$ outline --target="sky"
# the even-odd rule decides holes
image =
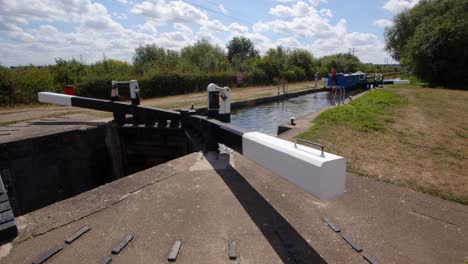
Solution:
[[[88,64],[107,58],[117,59],[131,62],[135,48],[141,45],[152,44],[171,49],[177,50],[203,39],[224,49],[229,40],[236,36],[244,36],[252,40],[263,55],[269,49],[279,45],[291,49],[299,48],[308,50],[316,57],[343,52],[353,51],[363,62],[376,63],[394,62],[385,50],[384,33],[385,27],[391,25],[393,16],[417,4],[419,0],[240,0],[233,1],[215,0],[57,0],[0,0],[0,65],[9,66],[32,64],[39,65],[53,64],[56,58],[70,59],[74,58]]]

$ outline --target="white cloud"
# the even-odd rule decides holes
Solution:
[[[393,22],[391,20],[383,19],[378,19],[373,22],[373,24],[379,27],[386,28],[384,27],[389,27],[393,25]]]
[[[161,23],[200,23],[209,20],[207,14],[199,9],[182,1],[173,1],[167,2],[163,0],[156,0],[154,1],[144,1],[133,6],[131,10],[133,14],[145,16],[145,17],[157,20]]]
[[[397,14],[407,9],[409,9],[413,7],[417,4],[418,4],[420,0],[389,0],[384,4],[383,8],[387,10],[393,14]]]
[[[219,4],[218,9],[224,14],[228,14],[228,12],[222,4]]]
[[[308,1],[312,6],[316,7],[320,5],[322,3],[328,3],[328,0],[310,0]]]
[[[278,20],[278,19],[268,22],[261,22],[256,23],[253,27],[254,31],[259,32],[267,32],[269,31],[281,34],[288,35],[295,35],[302,38],[326,38],[333,37],[336,30],[337,29],[318,16],[307,17],[296,17],[289,21],[285,20]]]
[[[313,6],[309,6],[306,2],[298,1],[292,6],[291,7],[282,5],[274,6],[276,7],[270,9],[269,13],[275,16],[282,17],[299,17],[308,16],[314,14],[318,13],[317,12]]]
[[[14,1],[0,0],[0,29],[2,36],[0,43],[0,61],[5,65],[28,64],[44,64],[53,63],[55,58],[62,57],[67,59],[83,57],[84,62],[90,63],[103,58],[103,53],[109,58],[130,61],[135,48],[140,45],[153,44],[177,50],[202,38],[223,48],[227,41],[235,36],[244,36],[252,40],[261,53],[278,45],[288,48],[301,48],[309,50],[316,56],[345,52],[354,47],[358,56],[365,62],[380,62],[387,56],[384,52],[384,46],[375,35],[363,32],[348,32],[346,19],[339,19],[337,23],[331,23],[330,19],[333,15],[332,10],[318,6],[327,3],[323,0],[276,0],[282,3],[272,7],[269,12],[277,18],[267,21],[259,21],[251,27],[240,23],[228,23],[224,20],[211,19],[207,12],[180,0],[146,0],[139,2],[116,0],[127,5],[130,13],[144,19],[140,25],[132,24],[128,29],[115,20],[124,20],[128,13],[112,9],[108,10],[106,6],[93,0],[65,0],[58,2],[51,0],[20,0]],[[60,24],[66,24],[69,32],[61,30]]]
[[[346,43],[353,47],[358,46],[363,46],[371,44],[378,43],[378,37],[373,34],[367,33],[352,32],[347,34],[346,34],[344,38],[345,42]]]
[[[122,31],[123,28],[118,22],[114,21],[108,13],[106,8],[101,4],[97,3],[93,3],[88,6],[88,11],[81,16],[79,20],[79,28],[83,31],[98,31],[113,32]]]
[[[121,13],[113,12],[112,15],[113,16],[118,19],[123,20],[127,20],[128,18],[128,17],[125,13]]]
[[[271,32],[281,35],[276,41],[273,41],[271,46],[282,45],[289,48],[301,48],[309,50],[316,56],[321,56],[343,52],[348,52],[349,47],[356,49],[356,55],[366,62],[381,62],[386,55],[383,45],[375,34],[360,32],[348,32],[346,19],[341,19],[335,24],[331,24],[329,19],[332,15],[331,10],[323,8],[317,11],[316,6],[321,2],[317,1],[314,4],[298,1],[288,5],[278,5],[270,9],[270,14],[277,16],[278,18],[271,21],[259,21],[253,27],[254,32],[260,32],[267,35]],[[307,9],[307,13],[302,11]]]
[[[158,32],[157,30],[156,23],[154,20],[148,19],[143,25],[139,25],[138,27],[140,31],[154,34]]]
[[[179,23],[174,23],[173,28],[174,26],[174,29],[185,34],[189,35],[193,34],[193,30],[189,27],[186,25]]]
[[[243,25],[241,25],[237,23],[233,23],[228,26],[228,31],[235,34],[244,34],[248,32],[248,27]]]
[[[321,16],[331,18],[333,17],[332,11],[329,9],[321,9],[319,12]]]
[[[274,46],[279,46],[286,47],[290,49],[301,48],[304,46],[297,38],[293,37],[287,37],[285,38],[281,38],[277,40]]]

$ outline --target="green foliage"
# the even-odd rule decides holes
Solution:
[[[98,79],[103,79],[124,80],[135,79],[137,75],[134,72],[134,67],[126,62],[110,59],[104,59],[101,61],[99,61],[92,65],[86,66],[85,75],[83,78],[84,82],[91,80]]]
[[[294,72],[295,78],[295,79],[291,81],[305,81],[307,78],[306,74],[306,70],[305,69],[298,66],[290,66],[291,70]]]
[[[279,76],[283,79],[287,80],[288,82],[292,82],[296,81],[296,75],[294,71],[295,70],[289,69],[291,70],[286,70],[281,72]]]
[[[181,54],[182,72],[192,72],[196,71],[205,72],[221,72],[229,70],[229,64],[222,49],[216,46],[211,45],[207,40],[201,40],[194,44],[193,46],[189,46],[182,49]]]
[[[355,72],[360,70],[362,71],[364,66],[357,57],[351,54],[347,53],[341,53],[339,54],[331,55],[322,57],[319,61],[319,65],[321,66],[321,72],[329,73],[333,67],[337,69],[338,72],[342,72],[346,73],[351,72]]]
[[[288,55],[289,51],[281,46],[278,46],[278,47],[274,49],[272,48],[268,50],[265,56],[265,58],[267,58],[271,59],[276,76],[280,75],[278,74],[287,70],[289,56]]]
[[[253,42],[249,39],[242,36],[240,37],[235,37],[231,40],[229,42],[227,46],[228,54],[227,52],[227,57],[233,68],[238,71],[243,72],[247,71],[249,65],[248,61],[252,61],[252,59],[256,59],[260,57],[259,52],[255,47]]]
[[[138,73],[143,74],[148,70],[152,68],[167,69],[174,69],[177,67],[179,59],[179,55],[176,51],[166,50],[153,44],[150,45],[140,46],[135,49],[135,53],[133,59],[133,64],[135,69]]]
[[[116,60],[108,59],[103,59],[103,60],[87,67],[80,83],[76,85],[77,93],[82,96],[107,99],[110,95],[111,80],[126,80],[137,79],[137,75],[134,71],[134,67],[128,63]]]
[[[393,92],[386,90],[377,90],[368,93],[346,105],[330,109],[320,114],[314,121],[314,125],[306,132],[300,135],[299,137],[309,139],[315,139],[322,133],[326,133],[326,131],[332,127],[337,128],[337,126],[350,126],[359,131],[367,132],[370,131],[375,131],[384,132],[386,129],[384,124],[394,122],[390,110],[394,107],[403,103],[401,96]]]
[[[314,79],[315,71],[314,73],[313,69],[316,65],[316,63],[311,53],[306,50],[296,49],[289,53],[289,60],[288,62],[289,66],[295,66],[301,68],[307,76],[307,79],[311,80]],[[298,77],[301,81],[306,79],[304,78],[300,78]],[[297,72],[295,69],[296,74],[297,76]]]
[[[323,77],[329,72],[333,63],[337,64],[339,70],[359,70],[362,65],[356,57],[345,54],[329,56],[317,61],[309,51],[297,49],[291,51],[280,46],[270,50],[261,58],[250,39],[242,37],[235,37],[229,42],[227,56],[221,48],[211,45],[207,40],[202,40],[191,46],[183,48],[180,52],[159,47],[155,45],[148,45],[136,47],[133,59],[133,65],[122,61],[104,58],[94,64],[86,65],[74,59],[66,60],[59,58],[54,65],[39,68],[30,66],[13,69],[0,68],[0,104],[36,103],[36,92],[44,90],[61,92],[66,84],[73,84],[78,95],[97,98],[109,98],[111,80],[128,80],[135,79],[139,81],[143,97],[162,96],[186,93],[204,90],[208,84],[213,82],[219,85],[235,86],[264,85],[281,82],[281,78],[291,82],[313,80],[315,72],[320,69]],[[126,96],[129,91],[124,89],[120,93]],[[366,65],[367,69],[372,69],[373,65]]]
[[[468,52],[466,47],[468,47],[468,1],[464,0],[423,0],[413,8],[407,11],[401,13],[394,18],[394,25],[386,30],[385,34],[387,50],[391,53],[393,57],[409,68],[410,71],[423,80],[434,83],[440,83],[444,85],[460,83],[466,83],[468,80]]]
[[[79,83],[83,74],[85,67],[85,65],[78,61],[74,59],[68,61],[61,58],[55,60],[56,64],[50,67],[50,69],[54,76],[55,83],[63,85]]]
[[[146,98],[189,93],[200,91],[205,91],[208,84],[215,83],[221,86],[235,86],[236,76],[231,73],[225,72],[218,72],[216,73],[204,73],[196,74],[174,73],[161,73],[153,75],[149,78],[145,78],[140,81],[139,80],[142,97]]]
[[[271,82],[267,74],[263,69],[256,67],[254,68],[253,68],[247,72],[246,79],[245,81],[249,84],[254,85],[266,85],[271,83]]]
[[[13,103],[11,96],[13,92],[13,86],[10,79],[10,71],[6,68],[0,66],[0,104],[4,104],[5,105]]]
[[[27,66],[13,71],[2,69],[0,75],[0,102],[7,104],[28,104],[37,101],[37,93],[41,91],[57,91],[57,87],[54,82],[54,77],[48,68],[39,68],[32,66]]]

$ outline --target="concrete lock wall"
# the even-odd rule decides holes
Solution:
[[[346,162],[344,158],[325,152],[322,158],[321,151],[305,146],[299,144],[295,148],[294,143],[261,133],[257,132],[243,134],[243,155],[247,158],[254,161],[260,165],[285,178],[299,187],[312,194],[322,199],[332,199],[344,193],[346,180]]]
[[[83,130],[76,130],[7,143],[0,145],[1,168],[5,173],[1,173],[15,215],[21,215],[75,195],[104,183],[110,179],[110,169],[106,146],[104,142],[105,132],[105,127]]]
[[[158,129],[132,128],[120,128],[110,129],[109,125],[102,125],[92,128],[76,130],[23,140],[0,144],[0,174],[4,182],[15,215],[19,216],[81,193],[135,172],[149,168],[167,161],[187,154],[193,151],[187,146],[185,137],[181,130]]]

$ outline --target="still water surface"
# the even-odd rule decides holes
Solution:
[[[276,136],[278,125],[290,122],[290,117],[300,117],[315,112],[317,112],[330,105],[329,92],[320,92],[318,93],[310,94],[292,98],[288,100],[273,102],[234,110],[231,114],[231,123],[235,125],[243,128],[249,131],[257,131]]]

